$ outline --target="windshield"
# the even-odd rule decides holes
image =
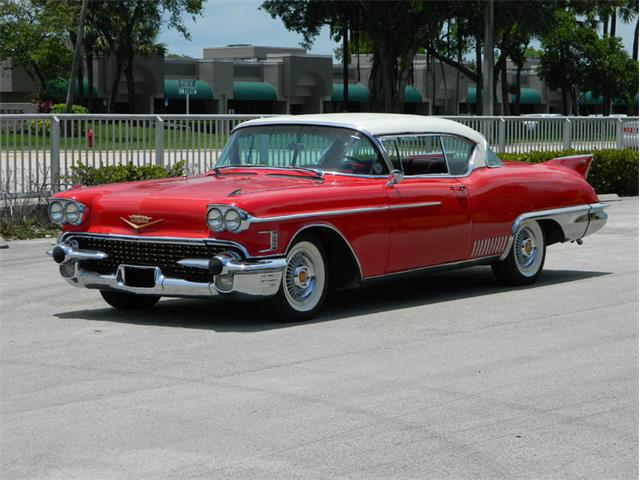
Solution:
[[[290,168],[309,168],[317,171],[336,172],[355,174],[383,175],[388,173],[388,169],[380,153],[366,136],[354,130],[333,127],[302,125],[273,125],[242,128],[232,134],[215,167],[236,166]]]

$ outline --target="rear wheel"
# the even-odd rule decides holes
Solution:
[[[100,292],[104,300],[111,306],[117,309],[129,310],[151,308],[159,301],[160,296],[152,295],[141,295],[119,292],[106,291],[102,290]]]
[[[291,248],[287,255],[287,263],[284,270],[280,290],[272,302],[275,311],[279,319],[290,321],[301,321],[312,317],[320,308],[326,295],[328,282],[328,275],[325,252],[323,246],[314,236],[306,235],[300,238]]]
[[[538,222],[529,219],[521,224],[515,234],[508,256],[502,261],[497,262],[492,265],[493,271],[496,276],[501,282],[511,285],[526,285],[534,283],[542,272],[546,254],[546,250],[544,233]]]

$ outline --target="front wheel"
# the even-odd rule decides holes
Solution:
[[[515,234],[508,256],[502,261],[498,261],[492,265],[493,271],[496,276],[501,282],[511,285],[526,285],[534,283],[542,272],[546,254],[546,250],[544,233],[538,222],[531,220],[527,220],[520,225]]]
[[[161,296],[151,295],[141,295],[126,293],[100,290],[100,292],[104,300],[111,306],[117,309],[130,310],[150,308],[156,304],[159,300]]]
[[[312,317],[320,308],[326,295],[328,282],[328,273],[325,259],[326,255],[322,244],[314,237],[310,235],[304,235],[291,248],[287,255],[287,262],[283,274],[280,290],[273,300],[272,305],[279,319],[290,321],[301,321]]]

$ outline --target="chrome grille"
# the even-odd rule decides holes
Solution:
[[[109,255],[106,259],[97,261],[93,260],[80,262],[81,268],[102,274],[114,274],[120,264],[148,266],[154,266],[159,267],[165,276],[200,282],[208,282],[212,280],[211,274],[204,270],[177,264],[178,260],[186,258],[209,258],[226,251],[240,251],[226,245],[194,243],[148,242],[136,240],[85,236],[71,237],[67,240],[73,240],[77,242],[80,249],[103,251]]]

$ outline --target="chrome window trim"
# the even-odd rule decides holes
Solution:
[[[469,176],[476,168],[476,158],[479,145],[470,139],[461,135],[457,135],[449,133],[428,132],[430,133],[409,133],[387,134],[379,136],[382,146],[382,140],[391,138],[394,139],[400,137],[415,137],[438,136],[447,167],[449,171],[449,166],[442,141],[442,137],[450,137],[464,141],[470,144],[474,147],[469,156],[466,170],[464,174],[458,175],[453,175],[449,173],[445,174],[430,174],[406,175],[406,178],[464,178]]]
[[[77,232],[69,231],[62,234],[57,243],[63,243],[67,238],[76,236],[101,238],[105,239],[135,241],[155,243],[190,244],[205,244],[225,246],[236,248],[241,251],[246,258],[251,258],[248,253],[245,247],[236,242],[224,240],[220,240],[213,238],[196,238],[174,237],[136,236],[116,234],[106,234],[87,232]]]
[[[297,121],[284,121],[280,123],[266,122],[257,122],[249,124],[243,123],[239,124],[231,130],[228,142],[233,134],[244,128],[261,127],[286,126],[314,126],[338,128],[345,129],[363,134],[372,144],[381,156],[388,169],[386,173],[379,175],[358,174],[352,173],[340,172],[340,174],[347,176],[363,177],[368,178],[386,178],[394,168],[391,162],[377,137],[367,130],[350,125],[338,123],[313,121],[295,122]],[[334,172],[324,172],[334,174]]]

